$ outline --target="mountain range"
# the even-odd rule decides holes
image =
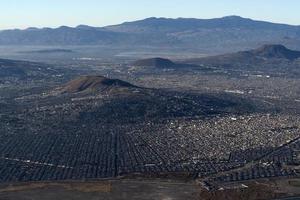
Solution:
[[[122,23],[122,24],[103,27],[93,27],[85,25],[80,25],[74,28],[65,26],[57,28],[30,28],[23,30],[16,29],[0,31],[0,45],[98,45],[123,46],[134,47],[139,46],[162,47],[173,47],[189,49],[205,49],[209,51],[219,50],[225,52],[233,51],[248,48],[253,48],[266,43],[278,43],[286,45],[291,48],[299,49],[300,39],[300,26],[281,24],[254,20],[237,16],[228,16],[223,18],[207,19],[179,18],[175,19],[165,18],[149,18],[142,20]]]

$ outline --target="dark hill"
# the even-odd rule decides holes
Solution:
[[[117,79],[111,79],[101,76],[82,76],[69,82],[62,88],[62,92],[73,93],[95,90],[101,90],[109,88],[128,88],[137,87],[127,82]]]
[[[43,77],[49,77],[58,73],[59,73],[59,70],[55,69],[50,66],[46,64],[34,62],[16,60],[2,59],[0,59],[0,77],[2,80],[7,79],[7,80],[18,79],[22,79],[30,77],[36,77],[34,78]]]
[[[291,50],[282,45],[265,45],[259,48],[247,51],[240,51],[240,52],[221,55],[207,57],[201,58],[190,59],[185,61],[186,63],[199,64],[230,64],[237,63],[256,64],[267,63],[265,62],[271,61],[275,59],[287,60],[291,60],[291,61],[295,59],[300,58],[300,51],[297,51]]]
[[[36,86],[42,83],[46,83],[48,81],[55,81],[63,79],[73,75],[77,73],[76,71],[61,67],[57,67],[49,64],[36,62],[17,60],[4,59],[0,59],[0,84],[14,84],[21,85],[25,80],[27,84],[32,84]]]
[[[2,59],[0,59],[0,76],[1,78],[12,77],[16,77],[20,78],[25,76],[26,74],[24,67],[22,67],[22,63],[24,66],[24,63],[17,62],[17,61]]]
[[[300,51],[294,51],[289,49],[282,45],[265,45],[257,49],[250,51],[254,56],[257,56],[265,58],[269,58],[286,59],[293,60],[299,58],[300,56]]]
[[[176,66],[176,64],[170,60],[162,58],[148,58],[150,59],[145,59],[139,60],[133,63],[134,66],[153,67],[162,68],[172,68]]]
[[[245,71],[258,71],[268,73],[272,75],[282,75],[291,77],[295,77],[300,75],[300,70],[299,64],[300,52],[298,51],[291,50],[282,45],[265,45],[261,47],[256,49],[234,53],[220,55],[201,58],[191,59],[182,61],[184,63],[194,64],[199,65],[203,65],[207,67],[213,67],[213,69],[218,68],[224,70]]]

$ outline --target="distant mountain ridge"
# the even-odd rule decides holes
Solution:
[[[95,44],[93,45],[109,44],[113,42],[116,43],[123,38],[124,34],[120,34],[106,31],[101,29],[93,28],[90,29],[81,27],[77,28],[73,28],[65,26],[62,26],[58,28],[48,28],[36,29],[32,28],[23,30],[8,30],[0,31],[0,44],[5,45],[90,45]]]
[[[234,51],[269,43],[278,43],[299,49],[300,39],[300,26],[287,25],[249,19],[236,16],[228,16],[223,18],[207,19],[179,18],[175,19],[165,18],[149,18],[131,22],[127,22],[117,25],[102,27],[95,27],[84,25],[80,25],[74,28],[63,26],[56,28],[41,28],[43,29],[30,28],[23,30],[6,30],[0,31],[0,45],[94,45],[127,46],[133,48],[137,46],[166,47],[173,47],[193,49],[199,49],[215,51],[220,49],[226,52]]]
[[[227,17],[208,19],[186,18],[176,18],[178,19],[170,18],[159,18],[153,17],[131,22],[126,22],[118,25],[108,26],[103,28],[110,30],[127,32],[125,28],[131,28],[127,30],[130,32],[131,30],[137,31],[137,29],[132,28],[142,27],[139,31],[145,31],[145,28],[154,28],[158,31],[164,31],[169,32],[171,31],[190,30],[198,28],[264,28],[290,28],[295,26],[284,24],[274,23],[262,21],[258,21],[247,18],[245,18],[238,16],[225,16]]]

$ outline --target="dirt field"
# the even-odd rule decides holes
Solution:
[[[221,189],[213,192],[209,192],[193,181],[189,182],[178,180],[170,180],[150,179],[139,178],[135,179],[107,180],[100,181],[70,182],[43,182],[21,183],[0,186],[0,200],[86,200],[134,200],[242,200],[263,200],[280,199],[286,197],[300,195],[299,185],[300,179],[281,179],[271,180],[267,179],[242,183],[227,184]],[[243,184],[243,188],[239,187]],[[300,199],[298,198],[290,198],[293,199]]]
[[[123,180],[118,181],[81,182],[48,183],[36,183],[20,184],[3,187],[0,188],[0,200],[61,200],[103,200],[101,199],[110,200],[123,200],[127,199],[138,200],[160,199],[165,200],[198,199],[200,192],[200,187],[195,184],[191,183],[169,182],[153,181]]]

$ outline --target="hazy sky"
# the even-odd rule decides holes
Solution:
[[[175,18],[180,17],[209,18],[220,17],[230,15],[238,15],[250,18],[291,24],[300,25],[300,0],[0,0],[0,29],[36,27],[55,27],[63,25],[74,26],[81,24],[85,24],[95,26],[103,26],[155,16],[156,17],[168,17]]]

